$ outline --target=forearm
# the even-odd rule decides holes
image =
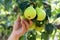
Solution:
[[[19,38],[12,33],[8,39],[9,40],[19,40]]]

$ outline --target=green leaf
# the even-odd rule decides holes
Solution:
[[[49,35],[45,32],[42,32],[41,36],[41,40],[48,40],[49,39]]]
[[[36,34],[35,30],[32,30],[28,32],[27,35],[27,39],[30,40],[36,40]]]
[[[0,0],[0,4],[4,4],[4,0]]]
[[[53,24],[49,23],[45,26],[45,30],[48,34],[52,34],[54,28]]]
[[[37,6],[40,7],[41,7],[42,3],[43,0],[37,0],[36,3],[37,1]]]
[[[12,6],[12,0],[5,0],[4,2],[4,6],[6,10],[9,10]]]
[[[44,9],[46,13],[47,16],[50,17],[51,17],[51,5],[48,4],[50,3],[44,2],[43,3]]]

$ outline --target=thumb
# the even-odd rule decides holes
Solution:
[[[19,15],[18,14],[17,21],[20,22],[21,20],[21,19]]]
[[[21,21],[20,16],[18,16],[16,21],[15,22],[13,26],[13,29],[17,30],[21,25]]]

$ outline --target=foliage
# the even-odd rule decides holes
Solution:
[[[34,20],[38,17],[37,16],[33,19],[31,20],[36,23],[36,25],[40,26],[40,25],[44,24],[45,25],[46,25],[45,29],[40,32],[41,31],[36,31],[35,29],[33,30],[29,30],[25,35],[20,38],[20,40],[49,40],[49,39],[54,40],[55,37],[57,33],[60,33],[60,29],[58,30],[57,28],[53,23],[56,18],[60,17],[60,1],[58,0],[59,1],[54,0],[50,1],[51,0],[0,0],[0,39],[3,40],[7,40],[7,39],[11,33],[13,24],[14,24],[14,21],[16,20],[18,13],[19,15],[23,15],[23,14],[26,8],[30,6],[30,5],[34,5],[33,6],[35,10],[37,6],[45,11],[47,15],[45,19],[46,20],[40,21],[38,21]],[[47,24],[50,23],[53,25],[55,26],[53,27],[49,27],[52,26]],[[60,34],[58,34],[59,36],[58,35],[59,40],[60,40]],[[58,14],[59,14],[59,15],[58,16]],[[52,33],[49,33],[50,32]],[[53,39],[51,39],[51,38],[52,38]],[[42,24],[41,24],[41,23],[42,23]]]

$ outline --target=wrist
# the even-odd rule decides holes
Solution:
[[[12,33],[11,36],[12,34],[15,38],[19,38],[19,37],[15,31],[12,31]]]
[[[15,33],[12,32],[12,33],[8,39],[9,40],[19,40],[19,37],[16,36]]]

